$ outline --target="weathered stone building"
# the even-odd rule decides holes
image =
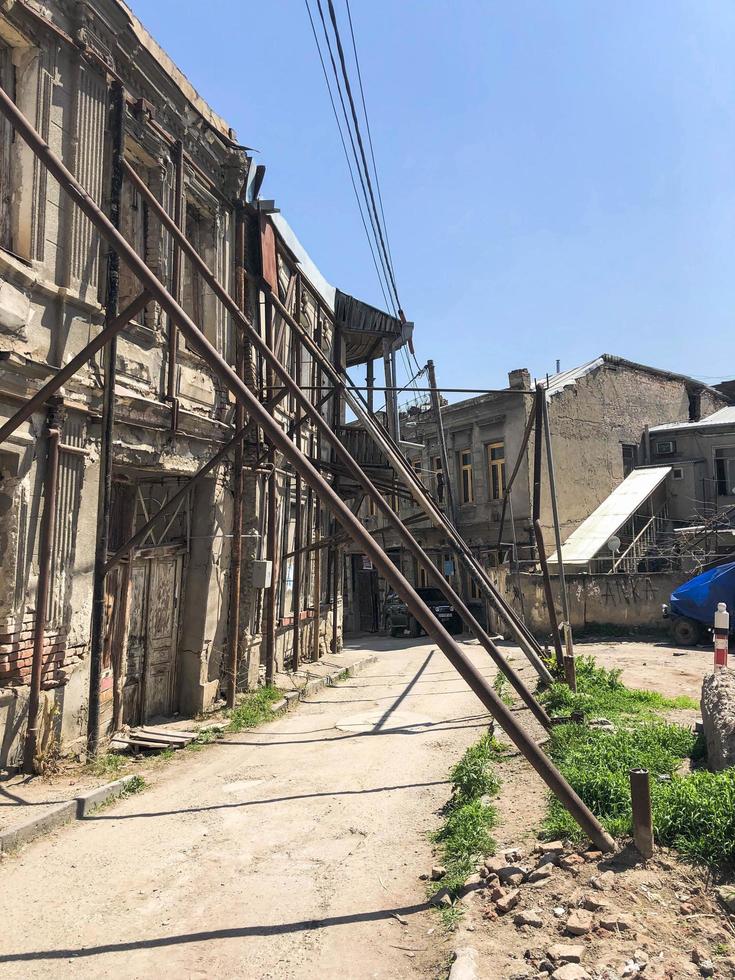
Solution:
[[[699,418],[728,403],[722,394],[693,379],[632,362],[606,353],[585,365],[553,375],[544,381],[556,477],[561,536],[563,541],[611,492],[633,468],[648,461],[648,428],[666,420]],[[534,441],[533,433],[521,459],[499,546],[500,524],[505,484],[521,450],[524,432],[533,404],[532,382],[528,370],[510,371],[508,389],[446,405],[441,409],[458,526],[464,538],[486,565],[494,566],[512,556],[530,568],[537,560],[531,521]],[[435,416],[428,411],[402,418],[401,434],[406,443],[424,446],[422,450],[406,449],[429,490],[448,504]],[[457,589],[464,589],[480,610],[479,593],[462,583],[445,536],[425,520],[411,503],[395,500],[421,543]],[[553,527],[547,474],[544,462],[541,519],[548,551],[553,551]],[[424,576],[400,550],[388,531],[381,531],[388,547],[395,543],[394,557],[419,586],[425,584]],[[351,629],[365,628],[370,603],[363,599],[352,604]],[[376,594],[379,586],[374,575],[368,585]]]
[[[35,4],[11,1],[0,8],[0,84],[99,205],[110,211],[112,85],[123,87],[124,159],[170,216],[302,385],[320,383],[314,362],[293,340],[293,332],[268,302],[269,289],[331,360],[340,363],[365,361],[365,317],[353,325],[349,317],[367,308],[327,285],[280,214],[257,197],[263,174],[227,124],[206,104],[121,0]],[[279,457],[270,457],[257,427],[249,426],[240,457],[229,455],[176,504],[107,575],[101,689],[103,732],[171,713],[205,711],[228,684],[226,650],[236,628],[241,687],[256,685],[269,649],[275,670],[289,669],[296,629],[304,661],[318,656],[342,638],[331,620],[341,601],[336,547],[324,548],[331,521]],[[0,765],[17,762],[21,749],[36,624],[40,525],[50,432],[61,430],[54,533],[50,557],[50,597],[45,617],[42,687],[47,732],[68,748],[83,744],[87,727],[91,601],[97,539],[103,395],[110,372],[102,352],[80,370],[45,409],[32,415],[0,446]],[[0,411],[4,420],[99,332],[106,315],[108,255],[89,223],[0,116]],[[109,558],[244,425],[232,397],[153,301],[145,304],[117,339]],[[265,401],[274,383],[212,291],[182,257],[148,201],[129,179],[122,182],[120,230],[223,356]],[[234,504],[241,500],[242,559],[237,617],[229,591]],[[310,425],[302,425],[296,438],[313,459],[325,462],[330,456]],[[133,275],[121,267],[118,304],[124,310],[141,291]],[[293,425],[295,406],[286,397],[272,411],[285,429]],[[269,492],[275,501],[274,552],[268,553],[266,511]],[[273,584],[269,590],[252,573],[265,559],[272,562]],[[322,412],[338,424],[344,408],[335,396]],[[400,336],[400,323],[383,316],[381,333]],[[267,593],[273,593],[273,622],[267,626]],[[244,463],[239,493],[233,497],[240,462]]]

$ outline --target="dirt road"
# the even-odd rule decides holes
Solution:
[[[418,877],[432,865],[427,833],[437,825],[436,811],[447,798],[446,770],[486,726],[487,715],[444,659],[427,643],[376,640],[379,662],[342,685],[320,692],[295,712],[256,731],[230,737],[226,742],[174,758],[145,792],[32,845],[0,866],[3,919],[0,959],[1,977],[186,978],[431,978],[452,947],[435,914],[425,906],[425,885]],[[489,676],[495,671],[477,645],[465,647]]]
[[[379,661],[348,682],[320,692],[294,712],[266,726],[196,752],[184,751],[159,770],[145,792],[31,845],[0,865],[3,925],[0,931],[0,975],[4,978],[66,977],[99,978],[349,978],[434,978],[443,975],[456,937],[446,933],[425,900],[425,885],[418,876],[431,868],[432,856],[427,834],[438,825],[437,811],[448,797],[447,770],[487,726],[488,717],[439,652],[425,642],[377,638],[369,643]],[[636,642],[581,644],[577,652],[592,654],[607,666],[621,666],[626,683],[696,697],[710,656],[702,651],[674,658],[670,646]],[[504,772],[499,807],[498,843],[512,845],[534,836],[546,805],[543,785],[520,759]],[[464,647],[487,677],[495,671],[477,643]],[[536,678],[519,653],[504,647],[530,685]]]

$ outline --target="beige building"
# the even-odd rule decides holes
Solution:
[[[697,419],[728,403],[721,393],[691,378],[642,365],[605,353],[586,364],[544,379],[556,478],[561,535],[563,542],[637,465],[647,463],[647,429],[664,421]],[[506,482],[521,450],[524,432],[533,404],[533,383],[528,370],[510,371],[506,390],[445,405],[441,410],[449,461],[449,471],[460,533],[484,563],[491,567],[512,558],[529,569],[536,563],[531,520],[533,488],[534,434],[522,456],[501,535],[500,524]],[[429,490],[448,507],[435,415],[428,410],[401,418],[401,436],[407,445],[406,451]],[[409,502],[396,498],[395,504],[426,550],[456,588],[465,589],[481,614],[485,614],[475,588],[463,586],[446,538]],[[349,604],[354,613],[347,622],[351,629],[368,629],[370,609],[379,608],[383,586],[373,574],[371,581],[359,581],[360,556],[351,556],[356,601]],[[375,527],[404,569],[419,586],[425,584],[424,575],[376,521]],[[553,550],[553,525],[545,461],[540,515],[548,552]],[[361,597],[361,584],[374,590],[370,601]],[[370,527],[375,520],[365,507],[362,512]]]
[[[124,159],[185,235],[303,386],[319,384],[314,361],[293,341],[293,332],[268,299],[270,290],[331,361],[363,363],[386,336],[395,341],[401,324],[328,285],[276,208],[258,198],[263,176],[229,125],[208,106],[121,0],[73,3],[51,0],[39,14],[30,4],[5,3],[0,11],[0,84],[100,206],[110,211],[115,84],[123,86]],[[248,428],[240,457],[231,452],[169,510],[106,576],[100,722],[103,733],[170,714],[201,712],[215,704],[229,685],[227,650],[237,643],[240,688],[255,686],[270,660],[272,672],[292,668],[296,633],[302,661],[316,658],[341,643],[338,546],[329,546],[331,520],[279,456],[269,457],[258,428]],[[42,630],[44,741],[70,748],[83,746],[87,734],[91,602],[100,517],[98,506],[104,388],[112,375],[100,353],[69,381],[56,399],[25,421],[0,448],[0,766],[18,762],[22,747],[34,637]],[[109,255],[89,223],[0,116],[0,411],[3,421],[98,333],[106,317]],[[244,425],[232,398],[157,306],[149,301],[118,335],[116,363],[109,560]],[[264,401],[272,394],[272,381],[213,292],[181,257],[145,195],[126,178],[120,200],[120,229],[222,355]],[[48,609],[38,609],[39,547],[50,432],[61,429]],[[330,454],[310,425],[301,425],[296,438],[312,459],[326,465]],[[242,521],[240,587],[231,589],[233,520],[236,510]],[[133,275],[121,268],[118,306],[122,311],[140,292]],[[284,398],[272,412],[284,428],[293,427],[295,406]],[[344,408],[336,397],[322,411],[338,423]],[[263,562],[271,562],[273,585],[264,589]],[[268,534],[269,497],[274,501],[272,535]]]

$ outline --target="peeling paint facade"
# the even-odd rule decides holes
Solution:
[[[278,314],[267,324],[260,276],[332,362],[344,364],[350,345],[337,342],[333,308],[315,269],[295,255],[293,241],[252,196],[254,165],[232,130],[203,100],[120,0],[37,4],[10,1],[0,9],[0,83],[99,205],[110,208],[110,83],[116,78],[125,89],[124,158],[170,216],[180,202],[182,230],[264,339],[270,330],[279,358],[304,385],[320,383],[314,363],[295,343]],[[61,397],[17,428],[0,450],[0,766],[17,764],[21,750],[31,667],[47,437],[51,422],[61,428],[61,441],[42,675],[44,740],[69,751],[82,748],[86,737],[91,603],[98,511],[104,358],[100,352],[63,387]],[[220,699],[228,681],[225,654],[233,621],[228,596],[233,515],[233,463],[230,455],[156,524],[137,548],[107,575],[100,728],[104,733],[171,714],[204,712]],[[95,231],[2,119],[0,123],[0,414],[3,422],[98,333],[105,321],[107,255]],[[156,303],[150,301],[117,337],[110,556],[234,435],[237,409],[231,395],[172,326]],[[334,528],[310,491],[296,498],[294,473],[278,454],[267,466],[261,432],[252,424],[243,443],[242,565],[239,604],[239,688],[253,688],[263,676],[265,588],[253,579],[253,568],[267,558],[265,516],[269,476],[273,475],[277,505],[274,644],[275,670],[289,670],[296,628],[303,662],[341,645],[339,547],[320,544]],[[228,362],[263,399],[268,398],[266,371],[223,307],[184,259],[177,273],[173,240],[132,182],[123,183],[120,230]],[[300,447],[318,462],[330,454],[307,423],[297,437]],[[140,292],[133,275],[121,269],[119,307],[123,310]],[[272,412],[285,429],[294,424],[295,406],[287,397]],[[294,616],[294,552],[305,549],[297,585],[300,611]],[[337,397],[322,411],[339,424],[345,410]],[[297,507],[301,510],[301,542],[294,539]]]
[[[603,355],[588,364],[550,377],[546,396],[555,468],[562,542],[607,497],[633,467],[647,462],[647,428],[672,419],[687,421],[695,411],[703,416],[727,404],[723,394],[693,379],[652,368],[609,355]],[[532,379],[527,369],[510,371],[508,389],[443,406],[441,412],[447,443],[450,475],[460,533],[484,563],[492,567],[512,556],[533,567],[536,557],[531,518],[532,509],[534,436],[533,431],[520,463],[504,525],[501,545],[498,549],[504,488],[522,448],[524,431],[533,408]],[[421,451],[409,447],[406,451],[428,489],[448,507],[436,422],[431,410],[402,417],[401,438],[424,446]],[[444,534],[418,517],[418,510],[411,502],[395,500],[403,520],[409,521],[418,540],[452,584],[465,597],[481,620],[486,621],[485,607],[473,585],[463,582]],[[418,586],[427,584],[418,566],[400,548],[389,530],[380,530],[388,548],[395,545],[395,560]],[[548,554],[553,550],[553,526],[546,465],[544,461],[541,518]],[[356,596],[348,626],[352,629],[366,628],[367,615],[358,616],[361,604]],[[385,592],[385,584],[375,585],[378,605]],[[371,522],[367,507],[362,516]]]

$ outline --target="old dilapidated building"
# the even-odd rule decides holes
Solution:
[[[212,371],[122,264],[114,309],[130,316],[119,335],[113,364],[100,351],[0,446],[0,765],[16,764],[22,751],[35,639],[42,647],[42,742],[74,749],[87,738],[90,681],[90,626],[95,582],[104,584],[99,697],[99,727],[103,733],[165,715],[206,711],[232,686],[231,663],[237,662],[240,689],[340,646],[339,547],[329,516],[247,419]],[[258,395],[311,458],[328,469],[329,452],[310,424],[297,423],[293,399],[274,396],[274,381],[215,294],[176,245],[156,210],[159,205],[172,218],[248,319],[336,426],[345,411],[339,397],[321,399],[316,361],[298,344],[288,317],[335,364],[359,363],[401,334],[401,324],[328,285],[274,205],[258,197],[264,174],[226,122],[213,112],[121,0],[57,1],[43,5],[11,1],[0,8],[0,84],[97,203],[119,221],[119,229],[219,352]],[[109,254],[91,225],[0,116],[0,410],[4,421],[98,334],[111,315]],[[111,470],[109,537],[99,570],[102,480],[107,457]],[[42,520],[46,499],[53,501],[53,540],[43,549]],[[115,145],[128,175],[115,189]],[[189,480],[215,455],[217,462],[190,487]],[[45,609],[37,601],[44,576],[49,594]],[[110,418],[109,458],[102,434]]]
[[[524,435],[533,406],[533,384],[527,369],[510,371],[508,389],[445,405],[441,409],[449,466],[448,481],[443,471],[435,412],[429,408],[403,416],[400,430],[413,465],[428,488],[448,511],[453,501],[456,522],[465,540],[486,566],[502,565],[508,559],[532,569],[537,559],[532,524],[534,434],[524,446]],[[561,540],[565,540],[635,467],[648,461],[649,448],[648,429],[664,421],[698,419],[728,403],[723,394],[694,379],[604,354],[588,363],[543,379],[556,475]],[[448,539],[439,528],[429,526],[411,502],[396,496],[395,505],[440,569],[482,616],[487,610],[474,583],[463,582]],[[378,607],[382,584],[359,568],[360,556],[352,556],[355,596],[349,626],[365,629]],[[419,586],[427,584],[424,574],[366,509],[365,517],[385,539],[395,558]],[[553,524],[546,466],[542,470],[541,522],[545,538],[553,551]],[[517,463],[518,471],[501,526],[506,482]]]

